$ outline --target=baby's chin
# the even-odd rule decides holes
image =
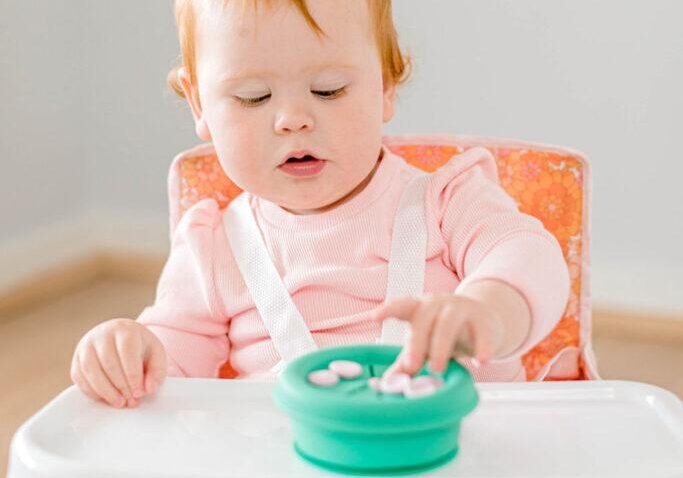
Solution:
[[[283,209],[294,214],[303,215],[319,214],[334,209],[347,201],[347,194],[343,194],[339,197],[325,198],[312,198],[308,196],[304,198],[288,198],[286,201],[281,198],[273,198],[272,202],[279,205]]]
[[[323,213],[334,209],[347,202],[364,190],[371,178],[371,174],[354,187],[354,182],[349,178],[338,177],[330,184],[330,177],[320,178],[308,184],[285,187],[277,191],[270,191],[260,196],[273,204],[278,204],[281,208],[294,214],[307,215]]]
[[[334,193],[326,196],[314,197],[310,194],[306,194],[302,191],[306,195],[298,200],[290,197],[286,201],[281,198],[270,201],[277,204],[282,208],[294,214],[306,215],[323,213],[334,209],[349,201],[365,189],[370,178],[370,176],[355,187],[340,192],[336,187]],[[322,192],[324,188],[322,185],[313,194]]]

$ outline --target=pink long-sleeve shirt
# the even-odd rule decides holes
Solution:
[[[531,329],[523,344],[510,356],[475,369],[467,359],[464,363],[479,381],[518,381],[526,379],[520,358],[551,331],[560,319],[569,297],[569,274],[558,243],[537,218],[519,212],[515,201],[500,187],[494,158],[487,149],[476,147],[454,157],[430,177],[425,197],[425,210],[428,235],[424,288],[426,293],[453,291],[474,280],[497,279],[515,288],[526,299],[531,315]],[[347,202],[331,210],[313,215],[296,215],[251,194],[248,199],[274,264],[319,348],[360,343],[375,343],[381,333],[381,323],[369,319],[370,312],[385,301],[393,222],[401,194],[408,181],[419,171],[385,148],[381,163],[367,187]],[[280,359],[235,263],[224,229],[221,210],[215,200],[205,198],[186,211],[173,234],[170,254],[159,281],[155,303],[144,309],[137,321],[149,327],[166,348],[170,376],[217,377],[220,367],[228,360],[240,378],[267,375]]]

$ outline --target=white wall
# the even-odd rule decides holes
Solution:
[[[680,114],[683,109],[683,37],[678,20],[683,17],[683,1],[663,0],[649,2],[500,0],[395,0],[394,11],[402,42],[416,57],[415,77],[401,93],[396,118],[387,126],[387,133],[444,132],[507,137],[575,147],[588,155],[593,167],[593,294],[600,304],[683,311],[682,286],[683,194],[677,184],[683,176],[683,162],[677,142],[683,130]],[[165,174],[174,153],[195,143],[189,111],[165,88],[165,75],[178,53],[170,2],[94,2],[62,0],[53,2],[4,2],[0,7],[0,164],[0,247],[11,238],[25,238],[41,224],[41,238],[51,223],[57,231],[69,215],[102,231],[101,238],[118,233],[122,241],[159,249],[165,248],[166,200]]]
[[[88,98],[85,104],[84,113],[89,122],[89,135],[83,139],[89,179],[86,188],[86,196],[93,207],[134,212],[139,211],[166,216],[166,177],[169,162],[176,153],[200,140],[195,139],[191,116],[182,99],[178,97],[167,88],[165,78],[179,53],[171,1],[89,2],[85,15],[88,35],[91,39],[84,52],[88,68],[93,72],[88,81]]]
[[[84,166],[83,145],[80,133],[83,127],[82,104],[79,98],[87,80],[83,75],[83,36],[80,25],[83,1],[57,0],[42,3],[38,9],[35,2],[3,1],[0,5],[0,242],[27,236],[38,226],[65,220],[79,208],[84,199],[83,170]]]
[[[592,226],[593,288],[596,300],[606,303],[644,305],[683,310],[683,194],[680,183],[683,172],[683,156],[679,142],[682,135],[683,85],[683,2],[672,0],[641,2],[575,0],[543,2],[535,0],[438,1],[422,2],[403,0],[397,3],[396,15],[405,43],[413,49],[417,62],[416,78],[406,95],[392,131],[442,131],[512,137],[570,146],[587,153],[593,167]]]

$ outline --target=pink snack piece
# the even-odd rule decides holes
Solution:
[[[333,371],[326,369],[311,372],[308,376],[308,381],[315,385],[323,387],[327,387],[335,385],[339,382],[339,376]]]
[[[369,387],[374,390],[377,391],[381,391],[380,381],[380,377],[370,377],[367,382]]]
[[[407,398],[415,398],[430,395],[437,391],[437,389],[441,387],[443,383],[440,379],[428,376],[421,376],[413,379],[407,385],[404,390],[404,396]]]
[[[329,369],[337,374],[341,377],[347,379],[352,379],[356,378],[362,374],[363,370],[362,365],[356,362],[347,360],[335,360],[330,363],[328,367]]]
[[[405,387],[409,384],[411,379],[410,375],[400,372],[385,376],[383,376],[380,381],[380,388],[381,392],[385,393],[394,394],[398,394],[403,393]]]

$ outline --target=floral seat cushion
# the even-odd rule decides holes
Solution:
[[[590,190],[588,162],[581,153],[568,149],[518,141],[491,138],[444,135],[406,135],[402,136],[384,136],[383,141],[387,148],[413,165],[427,172],[434,171],[458,154],[474,146],[483,146],[490,150],[496,158],[500,184],[517,203],[520,211],[537,217],[559,242],[570,273],[571,288],[568,303],[560,322],[547,337],[522,358],[528,380],[570,380],[599,378],[591,344],[591,316],[589,282],[589,196]],[[204,144],[182,153],[174,159],[169,176],[170,225],[172,233],[183,213],[199,200],[209,197],[215,198],[222,209],[242,191],[223,173],[212,145]],[[220,375],[227,378],[235,374],[225,366]]]

